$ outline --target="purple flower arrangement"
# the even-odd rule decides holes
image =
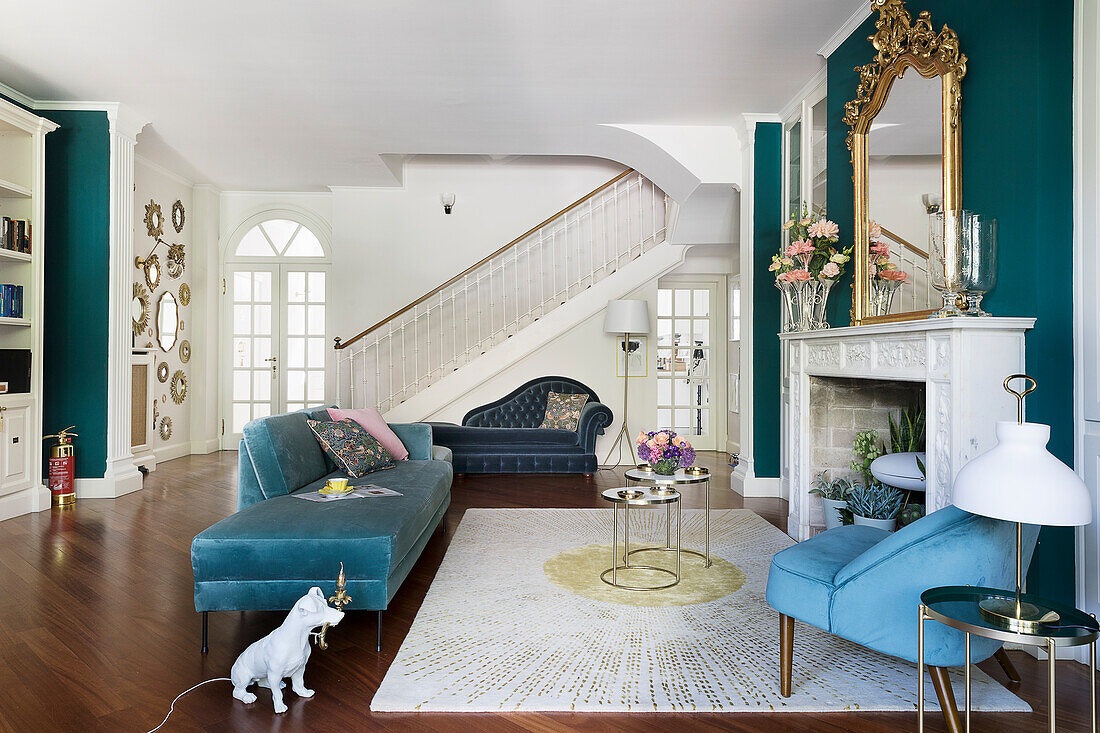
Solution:
[[[696,458],[696,452],[689,442],[677,435],[674,431],[666,429],[658,431],[640,432],[636,439],[638,457],[652,466],[655,472],[668,475],[672,474],[679,468],[686,468],[692,465]]]

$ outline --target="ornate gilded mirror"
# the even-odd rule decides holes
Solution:
[[[144,277],[150,291],[155,291],[159,285],[161,277],[159,259],[156,254],[151,254],[149,257],[144,259],[143,263]]]
[[[174,348],[179,328],[178,307],[175,295],[170,291],[165,291],[158,300],[157,315],[157,340],[162,351],[169,352]]]
[[[147,328],[149,319],[150,301],[149,295],[145,288],[139,283],[135,282],[133,285],[133,294],[131,307],[132,323],[132,329],[135,337],[141,334]]]
[[[844,121],[851,127],[847,140],[853,166],[855,227],[853,325],[923,318],[934,312],[942,300],[930,283],[930,216],[936,212],[961,209],[960,134],[961,79],[965,76],[967,57],[960,52],[957,34],[945,25],[937,33],[927,10],[912,19],[902,0],[871,0],[878,13],[875,34],[869,38],[876,53],[870,64],[857,68],[860,78],[855,99],[845,105]]]

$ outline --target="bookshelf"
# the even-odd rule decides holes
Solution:
[[[44,210],[45,180],[45,137],[58,126],[16,105],[0,99],[0,217],[28,222],[30,235],[30,253],[3,248],[4,240],[0,238],[0,285],[16,285],[22,288],[22,317],[13,317],[8,311],[0,316],[0,382],[8,382],[9,391],[0,395],[0,520],[49,507],[51,502],[42,477],[42,382],[44,275],[43,249],[45,234]],[[29,379],[22,363],[29,353]]]

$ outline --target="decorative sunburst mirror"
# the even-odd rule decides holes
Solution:
[[[171,214],[173,226],[177,234],[183,230],[185,221],[185,210],[181,200],[177,199],[173,205]]]
[[[149,321],[150,303],[149,295],[142,283],[134,282],[133,287],[132,312],[132,329],[135,337],[141,334],[147,329]]]
[[[166,269],[169,276],[175,279],[181,277],[185,269],[185,248],[183,244],[173,244],[169,246],[166,265]]]
[[[145,212],[144,222],[147,228],[147,232],[148,236],[155,238],[163,236],[164,218],[160,205],[151,199],[149,203],[145,205]]]
[[[169,365],[165,362],[160,362],[157,368],[157,377],[159,382],[164,383],[168,380],[170,373]]]
[[[169,440],[172,434],[172,421],[170,417],[166,416],[161,418],[159,433],[161,439],[165,441]]]
[[[189,285],[186,283],[182,283],[179,288],[179,301],[182,306],[188,306],[191,299],[191,291]]]
[[[182,370],[176,370],[172,377],[170,388],[170,394],[175,404],[182,404],[186,398],[188,389],[187,378],[185,374]]]
[[[191,357],[191,346],[188,340],[184,340],[180,342],[179,351],[179,355],[182,363],[188,363]]]

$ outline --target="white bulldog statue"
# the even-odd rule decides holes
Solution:
[[[247,704],[256,702],[257,696],[246,689],[254,683],[270,688],[274,704],[274,712],[278,714],[288,711],[282,696],[283,678],[291,678],[292,689],[299,697],[313,697],[314,691],[304,687],[304,670],[310,654],[309,635],[314,628],[327,624],[335,627],[343,617],[345,613],[328,605],[319,587],[313,587],[307,594],[298,600],[282,624],[266,636],[250,645],[235,661],[230,674],[233,685],[233,697]]]

